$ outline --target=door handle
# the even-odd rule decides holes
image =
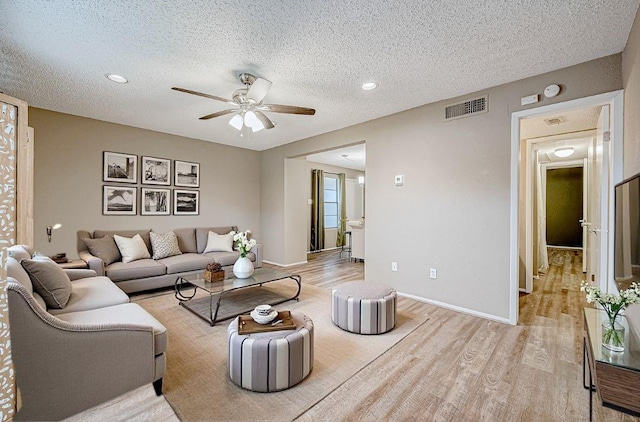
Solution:
[[[591,225],[592,224],[584,220],[579,220],[581,224],[581,228],[582,227],[588,226],[587,227]]]
[[[595,234],[601,232],[601,229],[589,229],[589,233],[590,232]]]

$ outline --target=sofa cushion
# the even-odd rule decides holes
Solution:
[[[30,277],[26,271],[22,266],[19,261],[11,255],[7,257],[6,264],[6,271],[7,277],[13,278],[26,289],[27,289],[29,293],[33,294],[33,286]]]
[[[15,245],[8,248],[8,256],[15,258],[19,262],[24,259],[29,259],[33,256],[33,252],[30,248],[25,245]]]
[[[213,260],[223,266],[227,266],[235,264],[235,263],[240,256],[240,253],[237,251],[230,252],[210,252],[203,255]],[[256,258],[255,254],[252,252],[248,252],[247,257],[253,262],[255,262]]]
[[[169,232],[162,234],[150,232],[150,239],[152,247],[152,258],[156,260],[181,254],[177,238],[173,231],[169,231]]]
[[[114,235],[114,239],[122,256],[122,262],[127,263],[142,259],[150,258],[151,256],[148,249],[140,235],[136,234],[131,238],[123,237],[118,235]]]
[[[235,231],[232,231],[226,234],[222,235],[216,233],[211,230],[208,234],[207,244],[203,253],[214,252],[233,252],[233,238],[235,234]]]
[[[210,258],[199,254],[189,253],[165,258],[158,261],[159,262],[166,266],[166,274],[174,274],[182,272],[201,270],[204,270],[208,263],[212,261]]]
[[[119,262],[113,263],[105,268],[106,276],[110,278],[114,282],[162,275],[166,274],[166,266],[159,262],[149,259],[143,259],[127,263]]]
[[[64,314],[71,312],[83,311],[101,308],[122,304],[129,302],[129,297],[108,278],[103,276],[79,279],[72,282],[72,291],[68,302],[64,309],[50,309],[49,312],[54,315]]]
[[[228,226],[224,227],[218,227],[196,228],[197,253],[203,253],[206,247],[210,230],[218,234],[226,234],[232,231],[237,231],[237,227],[233,226]]]
[[[141,236],[146,245],[148,250],[152,249],[151,248],[150,239],[150,229],[145,229],[141,230],[96,230],[93,234],[93,238],[98,238],[103,237],[106,235],[112,235],[110,236],[118,235],[122,237],[131,238],[138,234]]]
[[[90,253],[94,256],[101,259],[106,266],[114,262],[121,260],[121,254],[112,235],[106,235],[102,237],[93,239],[85,238],[83,240]]]
[[[177,238],[179,247],[182,253],[196,253],[198,252],[196,240],[196,232],[195,228],[184,228],[182,229],[177,229],[173,230]]]
[[[24,259],[20,263],[29,275],[35,291],[40,294],[46,303],[48,308],[64,308],[69,300],[72,290],[71,281],[63,269],[50,259],[38,259]]]
[[[151,315],[137,304],[131,303],[127,303],[109,307],[69,313],[58,315],[56,317],[67,322],[77,324],[132,324],[152,327],[154,334],[155,354],[157,355],[165,352],[167,348],[167,331],[165,327]]]

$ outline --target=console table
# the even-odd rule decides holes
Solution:
[[[640,416],[640,338],[628,325],[625,318],[623,318],[625,329],[625,350],[621,352],[612,352],[602,346],[602,322],[608,317],[604,311],[585,307],[584,312],[583,347],[583,385],[589,392],[590,421],[592,420],[593,392],[597,393],[598,397],[602,402],[603,406],[636,416]],[[587,384],[585,379],[588,374],[589,383]]]

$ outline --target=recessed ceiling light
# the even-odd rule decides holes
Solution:
[[[572,147],[568,147],[564,148],[559,148],[554,151],[554,155],[560,158],[565,158],[571,156],[574,152],[574,148]]]
[[[105,75],[108,79],[114,82],[119,83],[127,83],[128,81],[125,77],[115,74],[110,74],[110,73]]]
[[[362,89],[365,90],[372,90],[377,88],[378,86],[379,85],[375,82],[367,82],[362,84]]]

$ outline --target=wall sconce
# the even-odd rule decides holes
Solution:
[[[48,237],[48,241],[49,243],[51,242],[52,232],[54,230],[56,230],[62,227],[62,224],[58,223],[52,226],[50,225],[46,227],[46,232]]]
[[[359,185],[363,186],[364,184],[364,176],[358,176],[358,181]]]

